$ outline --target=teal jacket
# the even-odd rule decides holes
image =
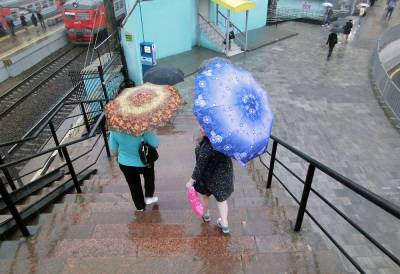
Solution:
[[[118,153],[118,162],[123,165],[127,166],[140,167],[145,167],[141,160],[138,151],[143,137],[146,143],[156,148],[160,144],[158,137],[152,132],[147,132],[140,136],[136,136],[126,133],[119,132],[115,131],[110,131],[109,144],[111,150]]]

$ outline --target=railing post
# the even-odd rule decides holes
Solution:
[[[80,106],[81,110],[84,120],[85,126],[87,130],[88,134],[90,131],[90,125],[88,117],[84,107],[83,103],[80,103]]]
[[[245,51],[247,51],[248,37],[248,20],[249,10],[246,10],[246,18],[245,33]]]
[[[105,120],[103,117],[103,119],[100,126],[101,128],[102,134],[104,141],[105,146],[107,155],[108,158],[112,157],[111,156],[110,150],[108,142],[106,129],[105,126]]]
[[[105,98],[108,103],[109,99],[107,92],[106,86],[104,80],[104,74],[102,66],[100,66],[102,65],[98,66],[98,70],[101,83],[101,84]]]
[[[2,170],[4,174],[6,179],[12,190],[16,190],[17,189],[15,185],[12,177],[10,173],[7,168],[3,168]],[[4,163],[2,157],[1,153],[0,156],[0,165]]]
[[[310,191],[311,191],[311,187],[315,170],[315,166],[311,164],[309,164],[309,165],[304,186],[302,196],[298,213],[294,230],[297,232],[300,231],[302,224],[303,219],[307,204]]]
[[[75,188],[78,193],[80,193],[82,192],[80,186],[79,187],[79,182],[76,174],[72,163],[68,152],[67,147],[63,146],[65,147],[62,147],[62,151],[66,162],[74,184]]]
[[[25,225],[20,215],[11,198],[9,194],[3,184],[2,180],[0,178],[0,193],[4,201],[7,206],[17,225],[21,231],[24,236],[27,237],[31,236],[30,232],[29,231]]]
[[[216,24],[218,27],[219,19],[218,20],[219,13],[219,4],[216,4]]]
[[[58,147],[60,145],[56,132],[55,127],[54,129],[54,125],[52,121],[49,122],[49,127],[51,131],[55,144]],[[58,153],[61,158],[63,158],[62,150],[60,149],[58,149]]]
[[[229,29],[230,29],[229,23],[230,25],[230,11],[228,8],[227,13],[227,19],[225,19],[225,26],[226,30],[225,37],[225,53],[227,57],[230,49]]]
[[[273,144],[271,156],[269,168],[268,178],[267,181],[267,186],[266,184],[267,189],[270,188],[271,188],[272,179],[273,175],[274,166],[276,155],[277,147],[278,143],[275,139],[273,142]]]

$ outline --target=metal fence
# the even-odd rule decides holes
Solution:
[[[400,88],[394,83],[390,77],[385,65],[380,58],[380,53],[382,49],[392,42],[400,39],[400,24],[395,26],[384,32],[382,36],[379,39],[377,48],[374,50],[372,62],[372,78],[375,84],[380,95],[383,99],[386,104],[397,119],[400,120]]]
[[[87,114],[87,118],[90,123],[93,123],[101,112],[101,107],[99,102],[87,102],[93,100],[104,99],[107,101],[114,98],[120,90],[121,85],[124,83],[124,69],[119,43],[113,48],[111,47],[109,42],[113,40],[118,33],[114,32],[92,50],[90,61],[82,70],[70,72],[70,76],[75,85],[80,86],[79,97],[79,101],[86,101],[81,105],[84,107]]]

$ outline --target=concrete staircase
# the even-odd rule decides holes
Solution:
[[[99,173],[83,183],[83,194],[68,194],[30,223],[38,228],[36,236],[29,240],[18,239],[18,234],[0,244],[0,273],[183,273],[348,273],[334,249],[317,233],[311,231],[309,223],[305,222],[301,233],[293,233],[292,223],[295,219],[297,208],[281,189],[277,188],[270,192],[265,191],[266,172],[256,161],[245,168],[235,164],[235,192],[229,200],[230,211],[229,215],[231,236],[223,236],[215,224],[217,214],[215,202],[211,203],[212,224],[205,224],[191,212],[185,198],[185,183],[191,174],[194,163],[193,149],[194,145],[193,136],[197,130],[193,118],[186,114],[177,117],[175,123],[158,131],[161,141],[160,158],[156,166],[156,194],[160,199],[158,204],[148,207],[144,213],[135,211],[128,187],[114,159],[109,160],[103,152],[96,166]]]
[[[208,21],[203,17],[200,14],[199,19],[199,25],[200,31],[206,35],[212,42],[224,52],[225,52],[225,46],[223,42],[224,42],[225,38],[225,33],[224,33],[220,30],[218,26]],[[227,56],[229,57],[242,53],[243,51],[240,46],[238,46],[234,39],[232,40],[231,41],[231,49],[228,51]]]

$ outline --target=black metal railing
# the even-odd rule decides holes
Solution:
[[[270,188],[274,177],[280,184],[299,205],[296,221],[294,228],[295,231],[300,231],[303,222],[304,214],[307,214],[310,218],[328,238],[351,263],[360,273],[366,273],[359,264],[312,214],[307,209],[307,204],[310,192],[314,194],[330,208],[334,211],[347,223],[364,236],[370,242],[398,266],[400,266],[400,259],[396,256],[374,237],[364,229],[354,220],[332,203],[322,194],[312,187],[314,176],[316,170],[320,171],[332,179],[344,186],[352,192],[357,194],[364,199],[370,202],[380,209],[385,211],[400,221],[400,207],[372,192],[328,167],[278,138],[274,136],[270,136],[273,142],[271,152],[266,152],[270,157],[269,167],[260,156],[259,158],[261,163],[269,170],[266,184],[266,188]],[[291,153],[305,161],[308,165],[306,176],[304,180],[280,160],[276,157],[279,146],[284,148]],[[298,181],[303,185],[302,195],[300,201],[296,196],[282,180],[274,172],[276,162],[278,164]]]
[[[325,15],[325,10],[313,9],[301,9],[285,8],[279,7],[281,8],[275,8],[267,10],[267,24],[270,25],[288,21],[303,19],[315,20],[317,22],[323,22]],[[349,10],[334,10],[331,19],[333,21],[340,17],[348,14]]]
[[[5,151],[5,157],[0,154],[0,169],[2,173],[0,177],[0,194],[10,213],[24,236],[30,235],[21,217],[9,192],[11,189],[13,196],[19,188],[35,184],[41,177],[23,184],[21,180],[29,176],[37,177],[37,172],[41,176],[46,174],[47,169],[58,155],[61,161],[58,166],[53,166],[58,170],[67,169],[65,174],[70,175],[77,193],[81,192],[78,176],[95,164],[104,148],[106,148],[107,155],[110,156],[107,140],[105,121],[103,110],[107,102],[117,95],[126,81],[123,71],[127,68],[122,64],[120,56],[120,49],[111,49],[107,42],[114,33],[94,49],[96,59],[86,68],[81,71],[70,72],[74,85],[27,133],[21,139],[0,144],[0,150]],[[11,154],[15,156],[18,149],[37,140],[46,129],[50,135],[40,149],[29,153],[20,153],[18,157],[10,157]],[[104,143],[96,159],[78,172],[74,163],[92,152],[101,138]],[[79,155],[71,155],[69,149],[72,145],[79,144],[94,137],[98,137],[89,149],[83,152],[79,150]],[[35,167],[19,172],[13,172],[17,166],[23,167],[35,160]],[[80,137],[71,140],[68,134],[79,128]],[[63,116],[62,122],[55,123],[58,113],[65,111],[67,110],[67,117]],[[67,123],[66,129],[60,127]],[[72,121],[70,126],[68,120]]]
[[[57,153],[61,153],[62,158],[64,159],[64,163],[56,168],[59,169],[67,168],[67,172],[71,177],[75,188],[78,193],[81,193],[80,183],[78,179],[78,176],[96,163],[105,146],[107,155],[110,158],[110,152],[107,141],[107,134],[105,124],[105,117],[103,112],[98,118],[96,122],[87,132],[84,136],[75,140],[66,143],[60,144],[48,149],[39,152],[34,155],[25,157],[20,159],[1,164],[0,166],[0,170],[5,170],[21,163],[33,160],[47,154]],[[20,229],[24,236],[29,237],[30,235],[9,193],[0,179],[0,193],[9,211],[16,222],[19,229]],[[96,159],[78,172],[76,172],[76,168],[73,163],[93,151],[94,148],[101,136],[103,136],[104,144],[96,158]],[[86,151],[80,153],[72,158],[68,149],[69,147],[95,137],[97,137],[92,147]],[[9,185],[12,182],[13,178],[7,177]],[[102,135],[96,134],[99,129]],[[102,98],[99,102],[105,101]]]

